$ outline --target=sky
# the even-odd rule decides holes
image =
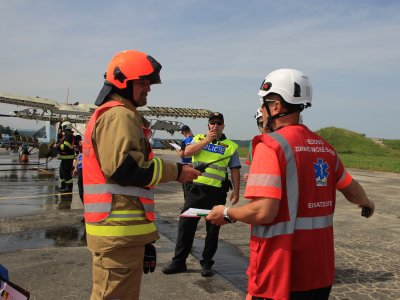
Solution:
[[[399,121],[400,105],[399,87],[400,71],[400,1],[369,0],[361,1],[317,1],[223,0],[149,0],[115,1],[93,0],[45,1],[14,0],[0,2],[0,91],[22,96],[38,96],[64,102],[94,103],[103,83],[103,75],[111,58],[116,52],[127,49],[135,49],[149,54],[162,64],[161,76],[162,85],[153,85],[148,98],[148,106],[204,108],[223,113],[225,117],[225,134],[232,139],[249,139],[258,133],[254,116],[259,104],[258,90],[262,81],[271,71],[281,68],[299,69],[310,77],[313,87],[313,106],[303,111],[304,123],[313,130],[334,126],[364,134],[368,137],[400,139]],[[19,128],[38,127],[40,122],[0,117],[0,124]],[[207,119],[182,119],[177,120],[189,125],[195,133],[206,133]],[[7,113],[15,109],[0,103],[0,113]]]

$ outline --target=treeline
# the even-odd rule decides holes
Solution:
[[[0,133],[8,134],[12,134],[13,131],[12,130],[9,126],[4,127],[3,125],[0,125]]]

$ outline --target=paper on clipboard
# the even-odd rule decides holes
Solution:
[[[21,287],[9,281],[4,281],[0,277],[0,298],[1,300],[5,299],[10,300],[28,300],[30,297],[30,293]]]
[[[184,217],[200,217],[207,216],[210,212],[212,210],[202,209],[194,208],[190,208],[184,212],[179,216]]]
[[[169,143],[171,146],[177,150],[181,150],[181,147],[175,143]]]

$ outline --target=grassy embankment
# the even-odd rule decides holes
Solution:
[[[361,134],[344,129],[330,127],[318,130],[317,133],[329,142],[335,148],[344,164],[348,168],[353,168],[369,170],[400,173],[400,140],[381,140],[381,143],[377,143]],[[239,155],[244,158],[247,154],[247,147],[241,146],[239,150]]]

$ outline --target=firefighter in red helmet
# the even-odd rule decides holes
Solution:
[[[191,181],[199,176],[200,172],[187,165],[165,161],[153,155],[149,140],[151,134],[148,121],[141,116],[137,108],[147,104],[147,97],[152,84],[161,83],[160,76],[161,65],[153,58],[145,53],[134,50],[119,51],[111,60],[106,73],[104,85],[95,103],[99,106],[93,114],[86,128],[83,143],[83,173],[85,218],[88,247],[92,253],[93,261],[93,285],[91,299],[139,299],[142,272],[154,271],[156,253],[152,243],[159,238],[154,222],[154,194],[153,187],[162,182],[177,181],[182,183]]]

